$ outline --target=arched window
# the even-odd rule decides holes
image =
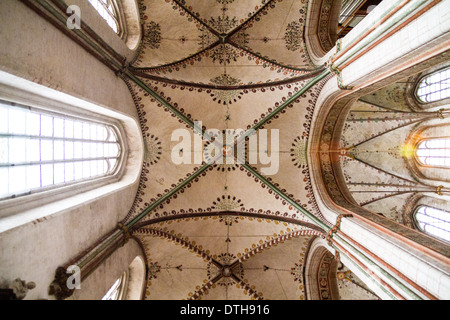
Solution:
[[[450,138],[437,138],[433,139],[426,139],[421,141],[418,145],[416,150],[416,154],[419,161],[421,165],[437,167],[441,167],[450,168]]]
[[[117,4],[115,0],[88,0],[91,4],[97,11],[100,15],[108,24],[118,35],[122,36],[123,32],[121,25],[122,25],[120,20],[119,9]]]
[[[445,211],[426,206],[420,206],[415,212],[414,218],[417,225],[420,230],[432,236],[436,237],[445,241],[450,242],[450,212]]]
[[[103,300],[123,300],[126,288],[126,284],[128,275],[125,271],[122,276],[118,279],[116,281],[106,294],[102,299]]]
[[[416,92],[417,96],[422,103],[429,103],[445,99],[450,97],[450,68],[446,68],[435,72],[428,75],[421,79],[418,84]]]
[[[111,125],[56,113],[0,100],[0,200],[14,198],[55,188],[112,175],[117,171],[122,149],[116,129]]]

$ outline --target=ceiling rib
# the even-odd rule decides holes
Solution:
[[[276,1],[277,0],[270,0],[258,10],[250,17],[244,22],[240,25],[238,26],[227,34],[227,37],[231,37],[235,34],[242,30],[244,27],[246,25],[256,17],[262,13],[267,7]]]
[[[294,78],[266,83],[260,83],[241,85],[233,85],[235,86],[228,85],[224,86],[220,85],[214,85],[199,83],[188,82],[180,80],[170,79],[141,72],[137,68],[132,71],[135,75],[149,80],[176,85],[203,89],[214,89],[227,91],[236,90],[257,89],[271,87],[275,87],[283,85],[296,83],[307,79],[317,75],[321,73],[325,68],[320,68],[313,73],[305,74]]]
[[[203,258],[208,260],[220,269],[223,265],[220,263],[205,251],[200,249],[196,246],[190,243],[190,241],[186,240],[168,232],[161,230],[153,228],[145,228],[143,229],[139,229],[138,233],[149,234],[154,236],[163,237],[166,239],[171,240],[179,244],[183,247],[192,250]]]
[[[270,215],[258,213],[238,211],[225,211],[223,212],[206,212],[192,213],[178,214],[169,216],[154,218],[147,220],[135,225],[136,230],[137,229],[159,223],[165,221],[176,220],[182,218],[191,218],[202,217],[209,216],[207,217],[221,216],[252,217],[256,218],[267,219],[303,226],[321,233],[325,234],[323,230],[315,225],[307,222],[301,221],[297,219],[289,218],[282,216]]]
[[[329,226],[323,222],[313,214],[301,206],[269,181],[257,171],[250,166],[246,164],[242,164],[243,167],[261,181],[267,186],[275,192],[286,201],[292,205],[296,209],[301,212],[305,215],[320,227],[326,232],[330,230]]]
[[[166,68],[175,67],[175,66],[196,58],[196,57],[217,46],[220,42],[221,41],[217,40],[205,48],[200,51],[180,60],[166,64],[157,66],[149,67],[138,67],[130,66],[130,70],[139,72],[146,71],[154,71],[161,70]]]

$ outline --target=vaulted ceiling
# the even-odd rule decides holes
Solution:
[[[131,82],[127,82],[139,113],[146,149],[144,167],[136,200],[124,222],[139,221],[133,234],[142,242],[147,256],[149,271],[146,299],[305,299],[304,273],[305,261],[311,241],[317,237],[325,238],[325,232],[315,221],[325,221],[317,207],[310,182],[306,152],[315,102],[326,79],[319,82],[276,114],[271,113],[302,88],[306,82],[320,71],[309,59],[303,36],[307,15],[308,1],[302,0],[172,0],[141,0],[140,5],[144,34],[139,54],[129,67],[152,92]],[[201,121],[205,131],[215,128],[238,139],[241,130],[256,129],[279,130],[279,151],[270,146],[261,152],[279,156],[279,167],[273,175],[262,175],[268,164],[215,164],[197,163],[175,165],[172,160],[172,152],[180,141],[172,141],[172,133],[180,128],[192,131],[194,120]],[[191,152],[194,160],[193,150],[176,150],[177,154]],[[257,153],[247,145],[246,154]]]

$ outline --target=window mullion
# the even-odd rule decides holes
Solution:
[[[110,125],[99,123],[73,117],[67,117],[45,111],[36,110],[32,112],[38,115],[29,118],[27,113],[24,121],[22,112],[11,112],[16,106],[4,101],[0,106],[4,110],[3,115],[8,115],[8,129],[0,134],[4,145],[7,149],[0,166],[6,178],[5,187],[0,194],[0,199],[4,199],[18,196],[30,191],[34,193],[42,190],[46,190],[60,186],[88,180],[93,180],[113,174],[113,167],[105,171],[99,169],[100,162],[119,161],[122,150],[113,129]],[[106,146],[117,146],[118,153],[113,154],[107,154],[102,151]],[[21,126],[16,126],[13,131],[14,123],[20,122]],[[100,134],[111,138],[106,140]],[[35,122],[38,125],[32,126]]]

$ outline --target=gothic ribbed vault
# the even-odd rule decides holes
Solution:
[[[215,1],[143,0],[140,4],[144,35],[139,54],[129,67],[156,95],[131,82],[127,82],[139,113],[146,147],[145,161],[139,191],[133,207],[124,222],[139,220],[133,233],[143,244],[148,259],[149,277],[146,292],[147,299],[260,299],[305,299],[304,273],[305,259],[311,241],[318,237],[325,238],[326,232],[313,221],[325,221],[317,207],[310,182],[306,152],[315,102],[326,79],[320,81],[293,101],[286,102],[323,69],[313,65],[309,58],[303,36],[308,8],[308,1],[284,0]],[[278,153],[279,166],[275,174],[263,175],[265,164],[213,164],[208,166],[203,163],[174,165],[171,152],[179,142],[171,140],[172,133],[179,129],[193,130],[193,121],[201,121],[204,130],[216,129],[238,140],[242,130],[252,129],[279,130],[279,149],[261,150],[268,154]],[[246,158],[257,151],[246,145]],[[189,158],[194,159],[193,150],[176,150],[181,154],[190,152]],[[273,110],[284,105],[284,110],[273,115]],[[194,174],[196,178],[186,184],[182,182]],[[283,195],[295,202],[288,202]],[[164,98],[162,103],[157,96]]]

